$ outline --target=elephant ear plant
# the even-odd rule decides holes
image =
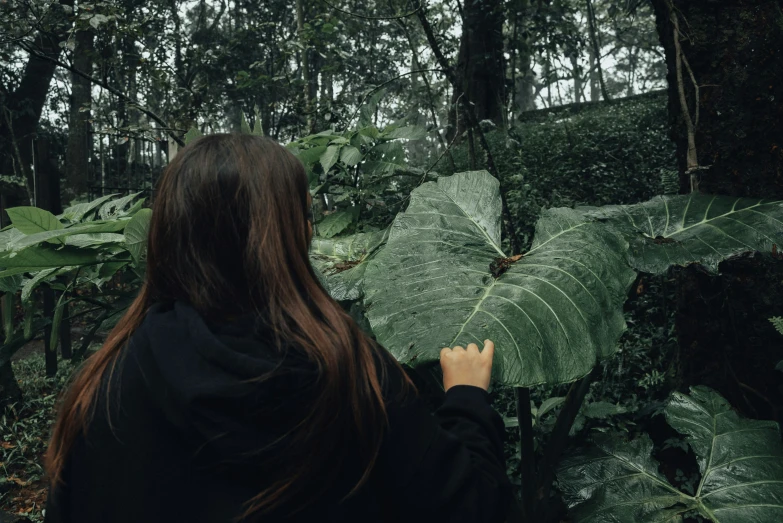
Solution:
[[[568,434],[589,387],[591,373],[599,360],[612,356],[626,327],[622,307],[638,272],[662,273],[672,266],[699,263],[714,271],[726,257],[750,251],[769,251],[783,231],[783,207],[782,203],[695,194],[659,197],[642,204],[599,208],[551,209],[541,215],[531,249],[525,253],[505,253],[501,247],[501,201],[498,181],[484,171],[460,173],[423,184],[412,192],[408,209],[397,216],[389,230],[387,242],[360,259],[359,271],[351,274],[351,299],[360,299],[374,336],[404,364],[424,370],[435,367],[440,347],[493,339],[496,344],[495,382],[516,388],[521,447],[523,507],[529,518],[536,513],[537,499],[547,500],[556,464],[567,441]],[[539,466],[534,461],[529,393],[531,385],[572,383]],[[333,270],[326,278],[338,298],[346,298],[345,288]],[[333,239],[351,243],[350,237]]]
[[[720,395],[704,387],[693,387],[690,396],[675,392],[664,412],[670,426],[685,436],[697,459],[701,478],[694,493],[688,494],[674,488],[659,471],[659,465],[651,455],[653,444],[646,434],[631,442],[606,434],[594,437],[595,446],[565,458],[559,468],[558,477],[575,521],[582,523],[679,523],[687,516],[697,514],[715,523],[771,523],[783,521],[783,446],[777,423],[744,419],[731,410],[730,406]]]

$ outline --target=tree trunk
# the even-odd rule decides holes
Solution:
[[[534,88],[534,72],[532,68],[532,60],[533,54],[530,22],[533,15],[534,6],[531,6],[530,0],[517,0],[516,4],[519,18],[517,24],[521,26],[517,31],[519,35],[514,43],[517,47],[519,76],[515,78],[514,84],[515,112],[518,117],[521,113],[535,109]]]
[[[667,57],[671,135],[676,144],[683,193],[697,187],[700,192],[771,199],[783,199],[783,12],[778,2],[739,0],[729,3],[703,0],[654,0],[659,36]],[[680,378],[683,386],[702,384],[716,388],[746,415],[780,419],[783,391],[775,365],[781,358],[782,339],[767,319],[783,313],[783,302],[779,299],[783,263],[765,254],[722,263],[720,277],[707,275],[694,268],[679,271],[677,327],[681,357]]]
[[[306,129],[305,134],[312,134],[315,126],[314,114],[313,85],[311,77],[309,44],[304,34],[304,0],[296,0],[297,33],[300,45],[302,46],[301,59],[301,63],[305,112],[306,116]]]
[[[31,53],[24,68],[19,85],[13,93],[0,88],[0,109],[4,114],[0,114],[0,168],[3,173],[14,173],[14,162],[23,162],[16,167],[20,175],[32,165],[33,141],[56,67],[51,61]],[[62,6],[74,7],[74,0],[63,0],[58,4],[51,5],[58,15],[47,32],[42,31],[37,34],[31,46],[35,51],[51,59],[57,59],[61,53],[60,42],[65,40],[70,26],[69,18]]]
[[[588,27],[591,45],[593,53],[596,58],[596,63],[597,75],[602,95],[605,101],[611,100],[606,85],[601,60],[601,48],[602,48],[598,34],[597,21],[592,0],[586,0],[586,14],[588,23]]]
[[[590,96],[590,102],[596,102],[600,101],[600,85],[597,68],[597,59],[595,51],[591,44],[589,47],[589,63],[590,69],[589,74]]]
[[[582,93],[583,89],[582,84],[582,73],[581,68],[578,61],[578,55],[575,54],[571,56],[571,62],[573,79],[574,99],[574,103],[580,103],[582,100]]]
[[[505,117],[505,105],[507,97],[505,82],[503,24],[504,20],[503,3],[499,0],[484,1],[468,0],[464,4],[463,26],[456,70],[456,74],[460,85],[455,89],[451,111],[455,111],[456,102],[464,92],[464,96],[460,101],[461,107],[472,107],[478,121],[489,120],[499,127],[504,127]],[[454,115],[449,119],[456,124],[450,131],[449,137],[453,136],[455,131],[459,137],[466,129],[468,124]]]
[[[86,192],[89,179],[89,160],[92,153],[92,137],[90,132],[91,104],[91,81],[72,73],[72,92],[70,104],[69,130],[66,157],[66,178],[69,190],[73,196],[81,195]],[[94,33],[90,30],[77,31],[75,38],[74,67],[91,75],[94,56]]]

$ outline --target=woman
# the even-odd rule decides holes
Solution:
[[[434,417],[427,412],[400,366],[365,334],[324,290],[307,258],[312,229],[307,177],[301,164],[290,152],[268,139],[245,135],[218,135],[201,138],[180,151],[162,177],[150,227],[146,279],[140,293],[99,352],[89,359],[63,399],[46,460],[52,485],[45,520],[50,523],[301,521],[373,523],[379,521],[502,522],[510,497],[503,455],[503,423],[487,401],[494,345],[443,348],[441,359],[447,398]]]

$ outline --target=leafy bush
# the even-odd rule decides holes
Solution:
[[[138,286],[143,274],[146,251],[147,230],[152,211],[143,208],[144,200],[134,194],[120,198],[111,195],[67,208],[61,215],[55,216],[45,210],[33,207],[20,207],[7,209],[13,225],[0,232],[0,292],[11,294],[19,293],[26,312],[22,329],[9,318],[4,319],[5,341],[0,347],[0,364],[4,363],[22,346],[46,326],[51,324],[51,346],[56,347],[60,324],[67,306],[73,303],[89,301],[102,311],[95,323],[94,329],[82,345],[85,350],[98,327],[105,322],[116,321],[129,304],[134,292],[100,296],[96,301],[86,289],[95,288],[99,289],[119,272],[129,271],[130,276],[127,280],[131,287]],[[52,317],[44,317],[33,299],[33,293],[37,287],[44,284],[60,293]]]
[[[486,134],[518,233],[526,247],[532,242],[535,224],[542,211],[549,208],[588,205],[629,204],[647,200],[655,195],[672,193],[672,179],[668,173],[676,170],[674,145],[668,138],[666,96],[662,93],[651,97],[644,97],[559,112],[536,112],[506,132],[496,130]],[[453,151],[457,172],[471,170],[467,146],[460,146]],[[437,166],[444,173],[450,173],[444,161]]]
[[[4,479],[0,479],[0,503],[11,507],[15,512],[22,513],[36,523],[44,520],[41,513],[43,506],[34,506],[31,499],[25,499],[30,493],[39,492],[45,500],[46,487],[41,459],[49,437],[50,428],[53,422],[56,399],[60,391],[64,388],[75,368],[73,364],[68,363],[60,367],[56,376],[52,378],[45,378],[45,367],[43,355],[38,354],[12,364],[13,368],[23,393],[23,399],[6,407],[0,414],[0,463],[2,467]]]

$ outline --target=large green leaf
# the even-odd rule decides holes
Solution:
[[[673,428],[686,435],[699,463],[702,479],[693,496],[677,491],[658,471],[658,463],[651,457],[652,443],[646,435],[631,442],[608,435],[594,436],[596,446],[563,460],[558,471],[559,483],[566,496],[575,523],[647,523],[680,520],[687,512],[695,511],[715,523],[774,523],[783,520],[783,452],[778,425],[772,422],[745,419],[736,414],[720,395],[704,387],[693,387],[690,397],[676,392],[665,410],[666,419]]]
[[[124,231],[126,244],[126,247],[131,254],[137,266],[143,266],[146,259],[148,232],[152,214],[152,209],[144,209],[136,213],[130,221]]]
[[[104,203],[100,209],[98,214],[102,219],[107,220],[118,217],[124,214],[123,211],[127,205],[141,194],[141,192],[137,192],[121,198]]]
[[[349,145],[341,147],[340,160],[348,166],[354,166],[359,163],[362,159],[362,154],[358,148]]]
[[[711,270],[717,270],[718,264],[729,256],[748,251],[770,251],[773,244],[783,245],[783,202],[770,202],[762,200],[708,195],[695,193],[687,196],[670,196],[658,197],[646,203],[622,206],[610,206],[589,210],[588,216],[610,223],[628,237],[631,246],[630,257],[631,264],[638,270],[651,273],[663,273],[671,266],[698,262]]]
[[[341,233],[351,225],[354,221],[356,219],[357,213],[352,210],[338,210],[324,217],[317,225],[317,230],[319,235],[325,238],[330,238]]]
[[[327,173],[331,168],[338,160],[340,155],[340,146],[334,145],[329,145],[323,154],[320,158],[320,163],[322,167],[324,173]]]
[[[103,223],[97,223],[89,222],[85,224],[81,224],[63,229],[53,230],[32,234],[19,238],[9,245],[9,251],[18,251],[26,248],[32,245],[36,245],[46,241],[74,236],[74,235],[104,233],[114,233],[123,230],[128,222],[127,220],[116,220]]]
[[[424,184],[413,192],[408,210],[395,219],[387,244],[368,265],[365,276],[367,315],[377,339],[403,363],[417,365],[437,362],[441,347],[492,339],[497,346],[495,378],[504,384],[516,386],[569,382],[586,375],[599,359],[613,354],[625,326],[621,306],[635,275],[622,256],[628,244],[607,226],[585,222],[581,213],[568,209],[549,210],[539,221],[533,249],[496,279],[490,265],[505,257],[500,246],[501,205],[498,181],[485,171],[463,173]]]
[[[123,234],[105,233],[96,233],[94,234],[79,234],[72,236],[66,237],[66,245],[83,248],[101,246],[108,244],[125,243],[125,237]]]
[[[24,234],[33,234],[41,232],[62,229],[63,227],[62,223],[50,212],[36,207],[16,207],[11,208],[6,211],[14,227]]]
[[[687,440],[697,456],[702,478],[695,495],[700,513],[715,523],[769,523],[783,521],[783,447],[778,424],[774,422],[752,420],[741,418],[719,394],[705,387],[693,387],[690,396],[675,392],[665,411],[667,422],[680,433],[688,436]]]
[[[682,522],[680,512],[673,513],[667,509],[680,504],[683,512],[688,510],[688,496],[675,489],[658,471],[658,464],[652,457],[653,444],[648,436],[644,435],[630,442],[624,442],[621,437],[605,434],[595,434],[594,439],[595,446],[575,455],[565,457],[561,462],[558,473],[559,484],[571,509],[570,513],[574,523],[643,523]]]
[[[32,271],[40,269],[68,266],[78,266],[95,264],[99,262],[100,253],[91,249],[84,249],[67,246],[57,249],[44,244],[31,246],[19,252],[5,253],[0,253],[0,267],[9,268],[28,268]]]
[[[91,202],[83,203],[75,205],[66,209],[60,217],[61,218],[73,222],[81,221],[85,216],[96,209],[118,194],[110,194],[99,198]]]
[[[341,301],[361,299],[363,292],[363,279],[368,262],[377,254],[386,241],[389,230],[355,234],[347,237],[327,239],[321,238],[314,238],[310,250],[310,257],[313,265],[323,277],[327,289],[335,300]]]

